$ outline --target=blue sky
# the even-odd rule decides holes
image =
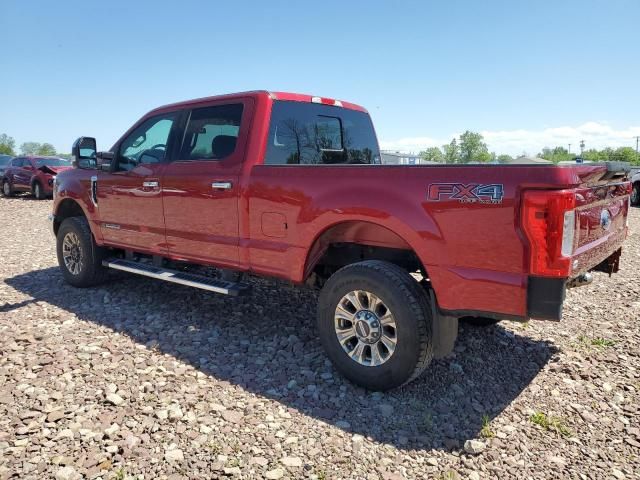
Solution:
[[[635,145],[632,135],[640,135],[640,0],[471,1],[332,1],[313,2],[119,1],[36,1],[0,0],[0,28],[3,50],[0,78],[0,132],[13,136],[18,144],[27,141],[51,142],[59,151],[67,152],[77,135],[96,136],[100,148],[107,148],[147,110],[169,102],[215,94],[254,89],[284,90],[322,95],[360,103],[370,110],[383,148],[414,150],[443,143],[466,129],[484,132],[489,148],[500,153],[536,153],[542,146],[573,143],[573,152],[582,138],[592,147]]]

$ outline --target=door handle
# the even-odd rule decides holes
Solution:
[[[222,182],[214,182],[210,185],[213,189],[217,189],[228,190],[232,188],[232,182],[228,181],[224,181]]]
[[[147,188],[156,188],[159,186],[159,182],[157,181],[144,181],[142,185]]]

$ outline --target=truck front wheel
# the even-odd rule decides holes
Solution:
[[[370,260],[346,266],[330,277],[320,294],[318,310],[318,320],[320,339],[328,355],[338,370],[352,382],[371,390],[387,390],[403,385],[418,377],[430,362],[433,356],[433,321],[429,300],[424,290],[411,275],[396,265],[384,261]]]
[[[76,287],[88,287],[96,285],[106,280],[108,269],[102,265],[102,261],[105,256],[104,249],[96,245],[87,221],[84,217],[70,217],[63,221],[57,233],[57,252],[58,262],[64,278],[66,282]]]

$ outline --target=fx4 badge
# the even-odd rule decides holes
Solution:
[[[504,192],[504,188],[503,184],[470,184],[448,183],[434,183],[429,186],[427,198],[430,201],[457,200],[463,203],[474,203],[497,204],[502,203]]]

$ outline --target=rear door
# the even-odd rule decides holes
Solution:
[[[157,254],[166,254],[164,217],[163,217],[161,177],[174,141],[174,132],[177,128],[180,112],[167,112],[144,119],[121,140],[116,148],[110,172],[98,171],[97,196],[101,230],[104,239],[108,244],[139,251]]]
[[[12,161],[12,167],[11,171],[13,187],[17,189],[22,190],[30,188],[29,182],[31,177],[33,168],[30,162],[27,158],[17,158]]]
[[[245,150],[253,108],[253,99],[238,99],[212,102],[188,111],[186,125],[181,146],[177,149],[176,158],[166,166],[162,179],[164,212],[167,242],[172,257],[194,262],[232,267],[239,266],[239,246],[238,203],[240,191],[239,178]]]

